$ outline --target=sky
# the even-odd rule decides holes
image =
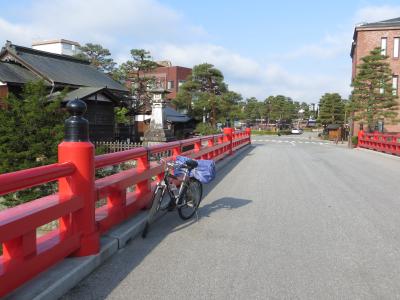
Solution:
[[[219,0],[186,1],[176,0],[0,0],[0,45],[9,40],[18,45],[31,46],[33,41],[64,38],[82,43],[97,43],[110,50],[115,61],[121,63],[129,59],[131,49],[138,48],[148,49],[155,60],[169,60],[174,65],[189,67],[205,62],[210,63],[222,71],[229,89],[242,94],[244,98],[255,97],[261,101],[272,95],[284,95],[301,102],[317,103],[323,94],[336,92],[346,99],[350,93],[351,64],[350,51],[355,24],[371,22],[400,17],[400,1],[358,0],[314,1],[282,0],[278,1],[260,0],[235,1]]]

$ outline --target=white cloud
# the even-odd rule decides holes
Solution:
[[[111,2],[106,0],[36,0],[28,7],[20,11],[25,22],[11,24],[15,30],[10,30],[10,23],[0,17],[0,38],[13,39],[26,45],[30,45],[32,40],[45,39],[65,38],[75,40],[82,43],[89,42],[100,43],[111,49],[119,47],[122,41],[133,45],[137,40],[164,40],[181,41],[182,35],[197,38],[206,35],[201,26],[188,25],[183,15],[154,0],[115,0]],[[31,34],[23,34],[20,38],[16,33],[17,28]]]
[[[151,52],[161,59],[168,59],[174,62],[174,64],[186,66],[190,67],[194,65],[207,62],[213,64],[216,68],[223,69],[224,73],[239,79],[252,78],[256,73],[260,72],[260,67],[256,61],[242,56],[221,46],[210,44],[199,44],[189,44],[181,45],[173,44],[149,45]]]
[[[277,59],[292,60],[309,57],[320,60],[326,60],[335,58],[339,57],[348,52],[352,39],[352,33],[351,29],[342,31],[339,32],[326,34],[321,40],[314,43],[302,45],[297,48],[293,49],[289,52],[277,56]]]
[[[340,76],[338,77],[333,74],[323,76],[324,70],[310,74],[306,70],[294,72],[290,72],[280,64],[276,63],[262,63],[234,52],[223,47],[210,44],[194,44],[179,46],[180,45],[165,44],[163,45],[148,45],[149,49],[160,59],[167,58],[174,62],[175,64],[190,67],[194,65],[206,62],[212,64],[223,72],[225,78],[229,85],[230,89],[242,93],[244,97],[256,96],[259,100],[263,100],[269,95],[283,94],[291,97],[297,101],[317,102],[322,95],[327,92],[339,92],[343,97],[347,97],[350,91],[348,79],[350,75],[346,77]],[[348,72],[350,72],[350,66]]]
[[[200,25],[194,24],[181,13],[155,0],[89,0],[36,0],[29,6],[18,9],[18,21],[11,22],[11,17],[0,17],[0,43],[9,40],[18,44],[29,46],[33,40],[45,39],[66,38],[83,43],[90,42],[99,43],[110,49],[115,60],[120,63],[129,59],[129,50],[133,48],[148,48],[156,59],[169,59],[175,64],[189,67],[204,62],[212,63],[223,72],[231,89],[241,93],[246,97],[255,96],[261,100],[272,94],[282,94],[300,101],[316,102],[323,93],[331,91],[341,92],[344,97],[348,95],[349,76],[338,76],[338,72],[326,75],[323,69],[316,72],[284,67],[288,62],[305,57],[311,57],[310,63],[315,63],[315,59],[328,60],[339,56],[348,51],[350,32],[340,32],[329,34],[315,43],[294,48],[287,54],[276,56],[273,62],[261,62],[251,57],[246,56],[217,44],[213,44],[206,41],[209,36],[208,32]]]
[[[391,5],[384,5],[382,6],[367,6],[357,11],[354,18],[354,23],[369,22],[374,22],[381,21],[389,19],[396,18],[400,16],[400,6],[398,5],[393,6]]]
[[[27,26],[20,25],[16,24],[13,24],[1,18],[0,19],[0,44],[6,41],[7,40],[11,40],[16,43],[18,43],[25,44],[27,40],[31,39],[31,38],[34,34],[34,32]]]

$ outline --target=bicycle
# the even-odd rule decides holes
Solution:
[[[194,160],[189,159],[184,164],[168,161],[161,159],[160,162],[165,164],[164,178],[157,184],[152,196],[152,202],[146,223],[142,233],[142,238],[146,237],[151,224],[157,219],[159,212],[166,211],[174,211],[176,208],[181,219],[186,220],[191,219],[195,213],[198,219],[197,212],[202,196],[203,189],[200,181],[190,176],[190,172],[197,167],[198,163]],[[183,177],[178,177],[172,174],[171,171],[177,168],[182,169]],[[179,189],[176,185],[175,182],[180,183]]]

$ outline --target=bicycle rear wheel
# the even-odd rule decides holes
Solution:
[[[183,196],[183,205],[179,206],[178,209],[178,213],[181,219],[185,220],[189,219],[194,215],[198,208],[201,201],[202,195],[202,184],[197,179],[191,178],[188,183],[188,186],[184,195]]]
[[[164,195],[165,188],[158,188],[154,194],[153,193],[153,198],[151,208],[150,208],[146,223],[142,233],[142,238],[146,237],[149,230],[150,225],[154,222],[157,216],[157,214],[160,210],[162,201],[163,193]]]

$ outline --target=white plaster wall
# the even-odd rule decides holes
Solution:
[[[61,43],[53,43],[55,44],[50,44],[40,45],[32,46],[33,49],[49,52],[51,53],[62,54],[62,48]]]
[[[58,43],[39,45],[32,46],[33,49],[44,51],[52,53],[67,55],[72,56],[80,52],[79,48],[77,46],[65,43],[59,43],[58,41]]]

